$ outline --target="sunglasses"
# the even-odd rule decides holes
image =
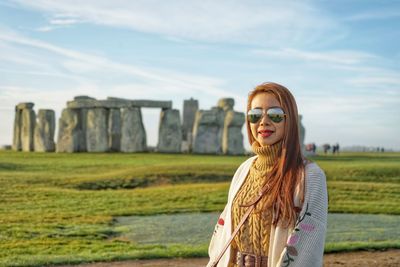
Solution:
[[[256,108],[249,110],[247,114],[247,118],[250,123],[258,123],[265,113],[271,121],[275,123],[279,123],[283,120],[286,115],[281,107],[273,107],[266,110],[264,110],[260,108]]]

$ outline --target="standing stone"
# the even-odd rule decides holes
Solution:
[[[13,144],[12,146],[15,151],[22,151],[20,150],[29,151],[33,151],[33,141],[34,143],[33,136],[32,127],[34,128],[35,119],[35,115],[33,110],[34,103],[27,102],[25,103],[19,103],[15,108],[14,132],[13,135]],[[25,120],[23,114],[23,110],[28,110],[25,113]],[[25,142],[25,149],[23,149],[24,144]]]
[[[81,152],[87,152],[87,126],[88,108],[80,108],[82,109],[77,109],[78,113],[78,120],[80,132],[80,136],[78,140],[79,141],[78,146],[78,151]]]
[[[54,136],[55,130],[55,111],[51,110],[40,109],[37,116],[38,120],[35,127],[34,142],[34,150],[40,152],[54,152],[55,150]]]
[[[68,152],[70,153],[79,151],[79,146],[80,140],[82,136],[81,130],[79,122],[79,115],[80,109],[73,109],[67,108],[63,110],[61,116],[59,120],[58,136],[56,148],[56,152]]]
[[[36,116],[34,110],[30,108],[26,108],[22,110],[22,114],[21,135],[21,139],[22,151],[34,151],[34,132],[36,120]]]
[[[142,116],[140,108],[134,107],[127,108],[123,108],[121,112],[121,152],[142,152],[147,150],[146,139],[146,134],[142,120]]]
[[[22,147],[21,139],[21,135],[22,117],[22,110],[15,107],[14,129],[13,132],[13,140],[12,149],[15,151],[21,151]]]
[[[81,136],[78,140],[79,140],[78,147],[78,151],[80,152],[84,152],[88,151],[87,148],[87,116],[89,108],[84,105],[76,109],[79,110],[78,115],[78,119]],[[99,102],[94,98],[89,96],[83,95],[79,95],[81,96],[75,96],[73,101],[71,102],[77,103],[78,107],[81,103],[94,102]],[[70,106],[67,102],[67,107],[69,108]],[[70,107],[73,108],[77,108],[75,107]]]
[[[242,127],[245,121],[245,117],[244,113],[240,112],[236,112],[232,110],[226,112],[224,124],[223,138],[222,145],[223,154],[236,155],[244,154],[243,137],[242,131]]]
[[[33,109],[34,103],[30,102],[23,102],[25,103],[20,103],[15,107],[18,109]]]
[[[198,109],[198,100],[195,100],[192,98],[188,100],[184,100],[183,113],[183,122],[182,126],[183,136],[183,140],[188,141],[190,141],[192,134],[193,127],[196,114],[196,113]]]
[[[86,133],[86,146],[88,152],[104,152],[108,151],[108,117],[107,110],[103,108],[94,108],[88,110],[87,114]]]
[[[109,136],[109,150],[115,152],[120,151],[121,143],[121,114],[120,109],[110,109],[109,114],[109,118],[108,122],[109,122],[108,128]]]
[[[218,100],[217,107],[221,108],[226,112],[233,109],[235,103],[233,98],[222,98]]]
[[[197,111],[193,131],[193,153],[212,154],[218,154],[222,153],[222,138],[224,119],[224,111],[219,108],[214,108],[210,110],[201,110]]]
[[[167,110],[162,110],[160,115],[159,134],[158,151],[160,152],[173,153],[177,153],[181,152],[182,134],[182,128],[181,126],[179,110],[173,109],[165,109]]]

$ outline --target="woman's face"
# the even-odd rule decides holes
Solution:
[[[255,123],[250,123],[251,132],[255,140],[262,146],[268,145],[272,145],[282,140],[284,133],[284,128],[286,116],[281,122],[274,122],[268,117],[266,113],[268,109],[276,107],[278,108],[282,108],[278,100],[271,94],[263,92],[256,95],[253,99],[251,103],[251,109],[262,109],[263,114],[260,120]]]

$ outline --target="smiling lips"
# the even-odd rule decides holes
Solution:
[[[272,135],[273,132],[274,134],[274,131],[270,130],[259,130],[258,132],[261,137],[266,138]]]

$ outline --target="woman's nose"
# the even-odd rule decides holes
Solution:
[[[270,123],[270,121],[266,113],[264,112],[262,116],[260,121],[260,125],[269,125]]]

